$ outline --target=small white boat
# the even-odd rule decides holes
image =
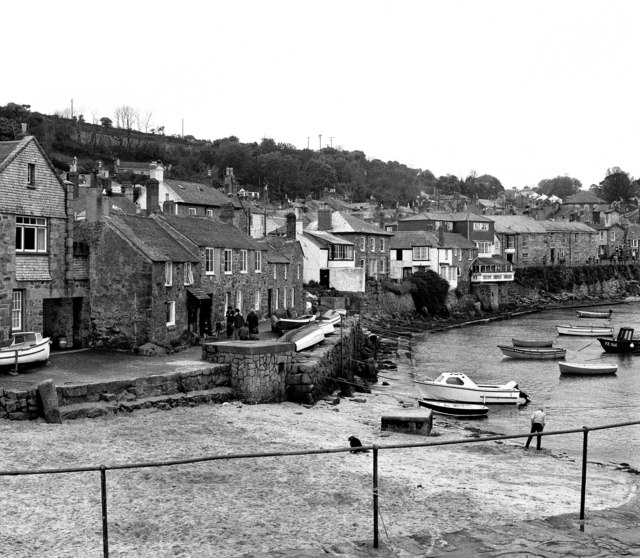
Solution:
[[[589,325],[562,324],[564,325],[557,325],[556,327],[558,334],[562,335],[579,336],[604,336],[613,334],[613,327],[605,324],[599,325],[587,324]]]
[[[330,335],[336,332],[335,331],[334,325],[332,322],[320,320],[316,320],[313,324],[320,328],[324,335]]]
[[[613,311],[612,309],[609,309],[608,312],[588,311],[578,310],[576,311],[577,317],[581,318],[602,319],[608,319],[612,317]]]
[[[522,339],[512,338],[512,345],[515,347],[543,348],[549,348],[553,346],[553,340],[549,339]]]
[[[316,323],[312,323],[294,330],[289,331],[278,339],[279,342],[290,342],[295,343],[296,351],[300,351],[313,346],[324,341],[325,336],[321,328]]]
[[[295,329],[308,324],[316,320],[316,316],[309,314],[293,318],[282,318],[278,320],[276,324],[276,328],[282,330],[282,331],[287,330]]]
[[[451,373],[447,372],[441,374],[434,380],[414,380],[422,399],[433,400],[441,400],[458,403],[472,403],[485,405],[490,404],[517,404],[529,399],[527,395],[519,389],[516,382],[511,381],[503,385],[495,385],[477,384],[463,373]]]
[[[341,322],[342,314],[335,310],[331,309],[324,313],[319,316],[317,320],[319,322],[329,322],[335,326]]]
[[[41,362],[45,362],[49,359],[50,353],[50,337],[43,338],[40,333],[32,332],[12,332],[11,344],[0,348],[0,366],[14,366]]]
[[[618,364],[605,364],[583,363],[568,363],[559,363],[560,374],[581,375],[593,375],[616,374],[618,369]]]
[[[487,406],[479,404],[465,403],[455,403],[431,399],[420,399],[418,402],[419,406],[425,407],[430,409],[435,413],[460,418],[480,418],[486,416],[489,410]]]
[[[566,349],[561,348],[535,347],[519,347],[498,345],[498,346],[505,356],[512,358],[519,359],[548,360],[565,358],[566,354]]]

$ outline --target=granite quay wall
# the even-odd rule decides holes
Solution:
[[[296,353],[286,380],[287,399],[291,401],[312,404],[321,399],[336,388],[338,378],[342,377],[350,382],[354,382],[354,375],[359,372],[363,373],[361,358],[362,350],[365,344],[365,336],[360,326],[360,322],[354,318],[343,319],[343,328],[336,327],[335,334],[325,337],[325,341],[311,349]]]
[[[85,417],[94,417],[121,412],[130,412],[137,409],[155,407],[161,409],[169,409],[176,406],[193,405],[213,402],[220,403],[234,399],[235,394],[230,384],[230,366],[223,364],[203,364],[202,370],[184,371],[176,371],[163,374],[88,384],[66,384],[62,386],[56,386],[54,396],[42,397],[40,386],[24,390],[10,390],[0,389],[0,418],[12,420],[32,420],[45,416],[52,407],[57,408],[62,419],[71,419]]]
[[[235,392],[236,398],[246,403],[276,403],[284,400],[286,393],[286,381],[287,373],[291,368],[295,347],[293,343],[280,343],[276,341],[245,340],[203,344],[203,360],[226,365],[229,369],[230,385]]]

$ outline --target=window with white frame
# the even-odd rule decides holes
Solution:
[[[359,266],[363,268],[365,267],[365,260],[366,259],[362,258],[361,257]]]
[[[176,321],[175,312],[175,301],[170,301],[166,303],[166,327],[175,326]]]
[[[24,296],[23,291],[19,290],[14,290],[12,293],[11,323],[11,329],[14,331],[21,331],[23,328],[23,310]]]
[[[604,241],[605,239],[605,232],[606,231],[603,230],[599,231],[599,239],[600,241]]]
[[[283,265],[284,269],[284,280],[286,280],[288,276],[288,264],[285,264]]]
[[[31,187],[35,187],[36,176],[35,173],[36,169],[35,164],[29,163],[27,165],[27,185]]]
[[[297,266],[297,279],[299,280],[301,277],[301,264],[298,263]]]
[[[616,241],[616,237],[615,230],[611,230],[611,242],[615,242]]]
[[[277,310],[279,307],[279,290],[280,289],[276,288],[274,290],[274,308]]]
[[[365,237],[360,237],[360,249],[361,251],[365,251],[366,247],[366,241]]]
[[[375,260],[370,260],[369,265],[369,274],[373,276],[374,275],[376,275],[377,267],[377,261]]]
[[[194,281],[192,266],[192,262],[185,262],[184,267],[184,284],[187,285],[192,285]]]
[[[16,252],[27,253],[45,253],[47,250],[47,218],[18,216],[16,218]]]
[[[207,217],[213,217],[214,215],[214,211],[211,209],[206,209],[206,211],[205,213]]]
[[[336,244],[331,244],[329,254],[329,260],[334,261],[338,260],[349,261],[353,261],[354,257],[354,250],[353,246],[344,245]]]
[[[283,289],[283,309],[287,310],[287,289],[285,286]]]
[[[240,250],[240,272],[243,273],[247,273],[248,269],[248,254],[247,250]]]
[[[385,252],[385,240],[386,239],[382,238],[380,240],[380,252]]]
[[[429,247],[423,246],[417,246],[412,248],[412,259],[415,261],[429,261],[430,257]]]
[[[259,311],[261,307],[261,294],[260,290],[256,290],[254,296],[254,310]]]
[[[630,247],[635,248],[639,247],[638,246],[638,239],[630,239],[629,242]]]
[[[231,249],[225,249],[223,252],[223,269],[225,274],[232,274],[232,265],[233,253]]]
[[[295,307],[295,289],[296,288],[292,287],[290,289],[290,303],[291,307]]]
[[[372,236],[369,240],[369,247],[370,251],[374,252],[375,250],[375,238],[373,237]]]
[[[215,252],[214,248],[205,248],[205,275],[215,275]]]
[[[194,216],[198,213],[197,212],[196,208],[194,208],[190,207],[189,209],[188,207],[188,212],[189,216]]]
[[[484,222],[480,223],[478,222],[474,222],[473,225],[473,230],[476,231],[489,231],[489,223]]]
[[[490,254],[492,251],[492,246],[493,246],[491,242],[476,242],[479,254]]]
[[[173,262],[165,262],[165,286],[172,286],[173,284]]]
[[[240,289],[236,293],[236,303],[235,307],[240,310],[241,315],[243,312],[243,293]]]
[[[378,261],[378,272],[381,273],[386,273],[386,261],[385,259],[381,259],[379,260]]]
[[[255,272],[257,273],[261,273],[262,271],[262,255],[261,251],[255,251]]]
[[[273,278],[274,280],[277,279],[277,265],[275,262],[273,265]]]

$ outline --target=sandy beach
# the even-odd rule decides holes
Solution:
[[[323,455],[251,458],[166,467],[107,472],[110,556],[236,556],[287,549],[312,548],[373,537],[372,500],[372,454],[333,453]],[[0,462],[1,470],[54,468],[135,463],[218,455],[344,448],[351,434],[367,445],[409,444],[418,441],[453,440],[482,436],[481,423],[436,416],[431,438],[380,430],[380,417],[408,404],[388,387],[376,384],[370,394],[359,394],[336,405],[320,402],[311,408],[291,403],[249,406],[238,403],[181,408],[168,411],[148,410],[106,418],[76,420],[57,425],[35,422],[0,422],[3,447]],[[464,529],[481,529],[483,524],[506,523],[580,511],[581,456],[553,455],[548,451],[523,450],[523,440],[506,440],[475,444],[380,451],[380,538],[385,541],[417,533],[437,538],[439,534]],[[0,485],[3,513],[0,556],[94,556],[102,554],[99,472],[2,478]],[[615,507],[631,501],[637,495],[636,477],[605,464],[588,464],[587,511]]]

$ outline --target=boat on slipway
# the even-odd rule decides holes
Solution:
[[[435,399],[455,403],[472,403],[485,405],[490,404],[520,404],[529,400],[528,396],[520,390],[516,382],[512,381],[502,385],[477,384],[464,373],[446,372],[441,374],[434,380],[414,380],[422,399],[431,400]]]
[[[546,347],[542,348],[536,347],[521,347],[498,345],[503,354],[508,357],[516,359],[543,360],[563,359],[566,355],[566,349],[560,348],[550,348]]]
[[[422,399],[418,400],[419,406],[431,409],[435,413],[442,415],[460,418],[480,418],[484,417],[488,414],[489,408],[483,404],[463,403],[456,403],[432,399]]]
[[[330,309],[319,316],[317,319],[318,322],[328,322],[336,326],[340,324],[344,314],[332,309]]]
[[[613,327],[605,324],[597,325],[590,324],[584,325],[568,324],[556,325],[556,327],[558,334],[572,336],[605,336],[613,334]]]
[[[616,374],[619,366],[616,364],[574,363],[568,363],[558,363],[560,372],[561,374],[570,375],[601,375]]]
[[[303,315],[296,317],[287,318],[283,318],[279,319],[276,323],[276,328],[282,331],[295,329],[307,325],[316,320],[316,316],[309,314],[307,315]]]
[[[640,338],[634,338],[634,329],[629,327],[620,327],[617,338],[597,338],[605,352],[616,354],[629,354],[640,353]]]

